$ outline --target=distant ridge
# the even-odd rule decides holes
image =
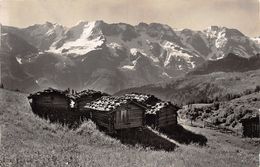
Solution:
[[[243,72],[260,69],[260,54],[258,54],[254,56],[248,58],[244,58],[232,53],[231,53],[222,59],[216,60],[209,60],[205,62],[201,65],[196,68],[187,74],[192,75],[196,75],[207,74],[215,72]]]

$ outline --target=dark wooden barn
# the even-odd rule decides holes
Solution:
[[[157,129],[161,129],[177,125],[177,112],[180,108],[177,106],[169,102],[164,102],[152,95],[143,94],[139,93],[133,93],[129,94],[125,94],[123,98],[135,100],[142,105],[146,107],[145,118],[146,125],[150,126]]]
[[[118,130],[134,128],[140,127],[144,126],[145,121],[144,118],[145,111],[145,107],[134,101],[129,99],[125,99],[121,97],[109,96],[104,96],[99,99],[91,103],[88,103],[85,107],[85,112],[89,113],[89,118],[95,122],[99,127],[104,128],[109,132],[112,133],[117,131]]]
[[[48,119],[52,122],[71,123],[75,121],[76,121],[77,113],[74,109],[75,102],[73,96],[68,92],[70,91],[61,91],[56,89],[50,88],[49,88],[45,90],[34,94],[30,94],[28,97],[29,101],[30,101],[33,112],[43,118]]]
[[[259,138],[260,136],[260,125],[259,116],[255,116],[257,117],[253,117],[242,119],[241,121],[243,129],[242,128],[243,134],[243,136],[246,137],[255,137]]]

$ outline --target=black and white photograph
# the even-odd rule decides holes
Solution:
[[[260,0],[0,0],[0,167],[260,167]]]

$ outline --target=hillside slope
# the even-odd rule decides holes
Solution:
[[[209,60],[203,63],[187,74],[192,75],[200,75],[207,74],[215,72],[243,72],[260,69],[260,54],[258,54],[249,58],[246,58],[240,57],[237,55],[231,53],[222,59],[216,60]]]
[[[190,119],[190,116],[192,116],[194,121],[202,122],[205,121],[215,126],[230,129],[241,135],[242,135],[242,125],[241,120],[245,118],[249,118],[258,116],[259,118],[260,100],[260,92],[256,93],[254,93],[247,95],[225,102],[210,104],[206,105],[194,104],[193,105],[188,107],[188,106],[183,107],[183,109],[179,110],[179,116],[183,118]]]
[[[255,151],[256,147],[251,144],[238,138],[234,139],[240,144],[231,144],[227,142],[219,144],[216,137],[223,137],[223,135],[211,131],[214,135],[206,137],[211,139],[208,146],[204,148],[193,146],[184,146],[173,152],[155,151],[138,147],[130,147],[120,144],[120,142],[105,135],[97,130],[94,124],[90,122],[86,122],[79,128],[75,130],[70,130],[57,124],[51,124],[33,115],[26,97],[27,95],[0,89],[0,128],[1,136],[0,163],[2,167],[17,166],[21,167],[32,166],[37,166],[41,167],[48,166],[52,167],[61,166],[103,166],[108,167],[129,166],[145,166],[149,167],[162,166],[187,166],[191,167],[200,166],[253,166],[257,165],[257,156]],[[228,141],[233,142],[234,138],[229,137]]]
[[[239,96],[243,94],[247,91],[251,91],[255,90],[256,86],[260,84],[260,70],[255,70],[242,73],[238,72],[233,72],[227,73],[221,72],[204,75],[191,75],[173,80],[171,82],[159,84],[155,84],[123,90],[117,93],[118,95],[126,93],[135,92],[145,93],[152,94],[164,100],[168,100],[181,105],[182,104],[194,103],[203,102],[210,102],[214,100],[228,100],[235,96]]]

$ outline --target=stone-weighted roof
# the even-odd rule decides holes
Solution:
[[[130,99],[126,99],[118,96],[104,96],[90,103],[87,103],[85,107],[86,108],[88,108],[96,110],[105,111],[110,111],[114,109],[115,109],[123,104],[125,104],[131,101]]]
[[[79,99],[88,96],[86,97],[92,96],[90,97],[94,96],[98,96],[96,97],[100,96],[98,97],[105,96],[109,96],[109,94],[104,93],[100,91],[98,91],[87,89],[89,90],[84,90],[80,92],[78,92],[73,95],[76,100],[77,100]]]
[[[66,90],[64,91],[52,88],[49,88],[42,91],[39,91],[35,93],[29,95],[28,97],[29,99],[44,95],[51,94],[55,94],[62,95],[69,99],[74,99],[74,96],[71,94],[70,94],[68,90]]]
[[[110,111],[114,109],[115,109],[123,104],[125,104],[132,101],[142,106],[146,109],[146,114],[155,114],[162,109],[166,107],[175,106],[170,102],[164,102],[152,95],[143,94],[139,93],[130,93],[132,94],[127,94],[120,96],[104,96],[92,102],[86,104],[85,107],[86,108],[103,111]]]

